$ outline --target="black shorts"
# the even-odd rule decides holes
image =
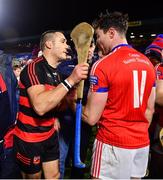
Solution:
[[[20,139],[16,136],[14,138],[14,152],[16,159],[17,162],[20,168],[24,173],[29,174],[33,174],[39,172],[42,168],[42,162],[46,162],[55,160],[59,159],[59,144],[58,137],[57,133],[54,133],[50,138],[44,141],[32,143],[26,142]]]

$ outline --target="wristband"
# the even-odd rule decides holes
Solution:
[[[67,83],[70,88],[72,88],[72,85],[66,80],[68,79],[63,80]]]
[[[72,87],[67,80],[64,80],[61,84],[64,86],[67,91],[69,91]]]

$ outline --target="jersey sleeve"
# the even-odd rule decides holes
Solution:
[[[109,85],[108,78],[104,69],[104,68],[101,67],[103,66],[97,66],[95,65],[97,64],[93,65],[90,75],[90,90],[93,92],[97,92],[101,93],[104,92],[108,92]]]
[[[42,84],[40,76],[41,76],[41,74],[38,66],[34,65],[33,64],[32,62],[31,64],[30,64],[24,68],[22,72],[21,71],[20,79],[21,83],[27,88],[31,87],[32,86]]]

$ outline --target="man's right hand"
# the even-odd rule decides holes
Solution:
[[[67,79],[71,86],[72,84],[72,86],[78,83],[82,80],[86,79],[88,75],[89,64],[87,63],[82,63],[77,65],[76,65],[73,71],[69,77]]]

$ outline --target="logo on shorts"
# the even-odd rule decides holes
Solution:
[[[40,163],[40,156],[35,156],[33,159],[33,164],[37,165],[38,164]]]

